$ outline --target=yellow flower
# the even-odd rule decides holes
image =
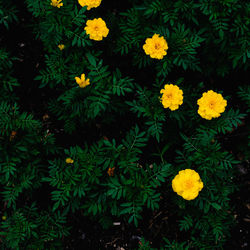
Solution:
[[[166,84],[163,89],[159,92],[163,94],[161,98],[160,99],[164,108],[168,108],[173,111],[179,108],[179,104],[180,106],[183,102],[183,91],[176,85],[170,84]]]
[[[114,173],[115,167],[111,168],[109,168],[107,172],[109,176],[114,176]]]
[[[100,18],[96,19],[95,17],[95,19],[87,21],[86,26],[84,29],[86,32],[86,34],[90,35],[90,39],[92,39],[98,41],[102,40],[104,38],[102,37],[107,37],[109,30],[106,25],[105,21]]]
[[[87,6],[87,10],[90,10],[91,8],[95,8],[99,6],[101,4],[101,0],[78,0],[79,3],[82,7]]]
[[[55,7],[59,8],[64,5],[63,4],[61,1],[63,0],[51,0],[51,5]]]
[[[76,83],[80,86],[78,87],[83,88],[90,84],[90,80],[88,79],[85,80],[85,74],[81,74],[81,78],[77,77],[75,77]]]
[[[168,45],[166,41],[163,36],[161,37],[159,37],[159,34],[154,34],[152,38],[147,38],[143,47],[144,50],[147,55],[150,55],[151,58],[160,59],[161,59],[167,54],[166,50],[168,49]]]
[[[173,191],[187,200],[192,200],[196,198],[203,187],[203,183],[200,178],[199,174],[195,171],[190,169],[180,170],[179,172],[172,181],[172,185]]]
[[[74,161],[74,160],[70,158],[66,158],[65,162],[68,164],[72,164]]]
[[[2,220],[6,221],[5,220],[8,218],[6,216],[2,216]]]
[[[65,48],[65,45],[63,44],[59,44],[58,47],[61,51],[62,50]]]
[[[218,117],[225,111],[225,107],[227,106],[227,101],[224,99],[223,99],[222,95],[215,92],[211,90],[208,91],[202,94],[202,96],[197,102],[197,103],[199,106],[198,113],[201,117],[205,119],[210,120],[213,118],[217,118]]]

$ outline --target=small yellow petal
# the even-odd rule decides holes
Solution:
[[[75,79],[77,83],[77,84],[81,84],[82,81],[81,80],[79,77],[75,77]]]
[[[61,51],[62,50],[65,48],[65,45],[63,44],[59,44],[58,47]]]
[[[74,160],[70,158],[66,158],[65,162],[68,164],[72,164],[74,161]]]

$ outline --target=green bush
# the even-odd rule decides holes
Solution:
[[[41,63],[28,70],[35,71],[35,78],[29,83],[17,78],[15,64],[20,59],[8,45],[1,42],[2,33],[0,37],[0,71],[1,83],[0,120],[0,167],[1,213],[0,235],[1,249],[63,249],[73,234],[72,216],[79,216],[79,221],[88,219],[101,225],[105,230],[112,228],[114,220],[118,220],[128,229],[142,227],[146,214],[167,210],[171,218],[160,234],[161,240],[152,244],[144,237],[138,245],[138,249],[222,249],[235,223],[233,215],[234,208],[230,198],[238,187],[235,180],[236,172],[235,168],[240,162],[225,145],[224,139],[246,121],[246,117],[250,110],[250,89],[243,81],[231,90],[226,82],[232,71],[238,75],[249,70],[249,1],[221,0],[190,1],[180,0],[129,1],[120,9],[113,3],[103,0],[99,7],[88,10],[75,0],[62,0],[63,5],[57,7],[50,4],[58,1],[25,0],[23,4],[17,4],[13,1],[0,1],[0,25],[6,34],[11,31],[11,27],[24,25],[18,15],[24,10],[29,19],[25,24],[40,44]],[[184,169],[193,169],[198,173],[204,186],[194,200],[187,200],[173,191],[172,180]],[[226,110],[210,121],[199,115],[197,102],[208,89],[220,93],[227,102]],[[145,53],[143,46],[147,38],[151,38],[156,33],[166,40],[168,46],[167,53],[162,59],[154,59]],[[183,100],[175,110],[164,108],[161,90],[169,84],[176,85],[183,93]],[[91,40],[84,28],[87,21],[100,17],[105,21],[110,33],[100,41]],[[31,85],[33,91],[44,98],[42,105],[37,103],[35,97],[23,96],[22,87]],[[42,107],[41,111],[27,109],[23,102],[29,97],[35,107]],[[91,83],[83,88],[75,80],[83,74]],[[249,157],[249,143],[242,143],[246,157]]]

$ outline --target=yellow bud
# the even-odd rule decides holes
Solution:
[[[65,45],[63,44],[59,44],[58,47],[61,51],[62,50],[65,48]]]
[[[65,162],[68,164],[72,164],[74,161],[74,160],[70,158],[66,158]]]

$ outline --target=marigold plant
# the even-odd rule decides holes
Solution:
[[[223,99],[222,95],[215,92],[211,90],[208,91],[202,94],[202,96],[197,102],[197,103],[199,106],[198,113],[201,117],[205,119],[210,120],[213,118],[217,118],[218,117],[225,111],[225,107],[227,106],[227,101],[224,99]]]
[[[161,0],[131,1],[72,0],[46,0],[0,1],[0,80],[0,235],[1,249],[78,249],[80,244],[85,249],[104,249],[120,235],[123,239],[118,242],[120,248],[128,248],[131,232],[143,232],[140,246],[133,243],[133,249],[226,249],[232,246],[241,246],[245,241],[236,243],[230,233],[236,231],[232,227],[236,221],[234,214],[239,214],[234,204],[240,191],[243,200],[240,180],[247,180],[244,170],[249,158],[247,115],[250,111],[250,89],[247,84],[247,73],[249,68],[248,31],[249,1],[230,0],[212,1]],[[13,43],[13,32],[24,37],[17,43]],[[214,87],[223,91],[223,96],[212,91]],[[226,105],[225,96],[230,96],[230,109]],[[219,115],[223,116],[211,122],[206,121]]]
[[[170,84],[166,84],[164,87],[164,89],[161,89],[160,94],[161,92],[162,96],[160,99],[164,108],[168,108],[173,111],[179,108],[179,107],[183,102],[183,91],[176,85]]]
[[[80,88],[84,88],[90,84],[90,80],[89,79],[85,79],[85,74],[81,74],[81,78],[77,77],[75,77],[76,82],[79,86]]]
[[[104,38],[102,37],[107,37],[109,30],[106,25],[105,21],[101,18],[96,19],[96,18],[92,20],[88,20],[86,23],[86,27],[84,29],[89,36],[92,40],[100,41]]]
[[[200,178],[199,174],[195,171],[190,169],[180,170],[179,172],[172,181],[172,187],[174,191],[175,192],[186,200],[192,200],[196,198],[203,187],[203,183]]]
[[[59,7],[63,6],[62,0],[51,0],[51,5],[54,7],[61,8]]]
[[[101,4],[101,0],[78,0],[79,3],[82,7],[87,6],[87,10],[90,10],[91,8],[95,8],[99,6]]]
[[[159,34],[154,34],[152,38],[147,38],[144,45],[143,44],[143,48],[146,54],[150,56],[152,58],[158,59],[162,59],[167,53],[168,46],[167,42],[162,35],[162,37],[159,36]]]

